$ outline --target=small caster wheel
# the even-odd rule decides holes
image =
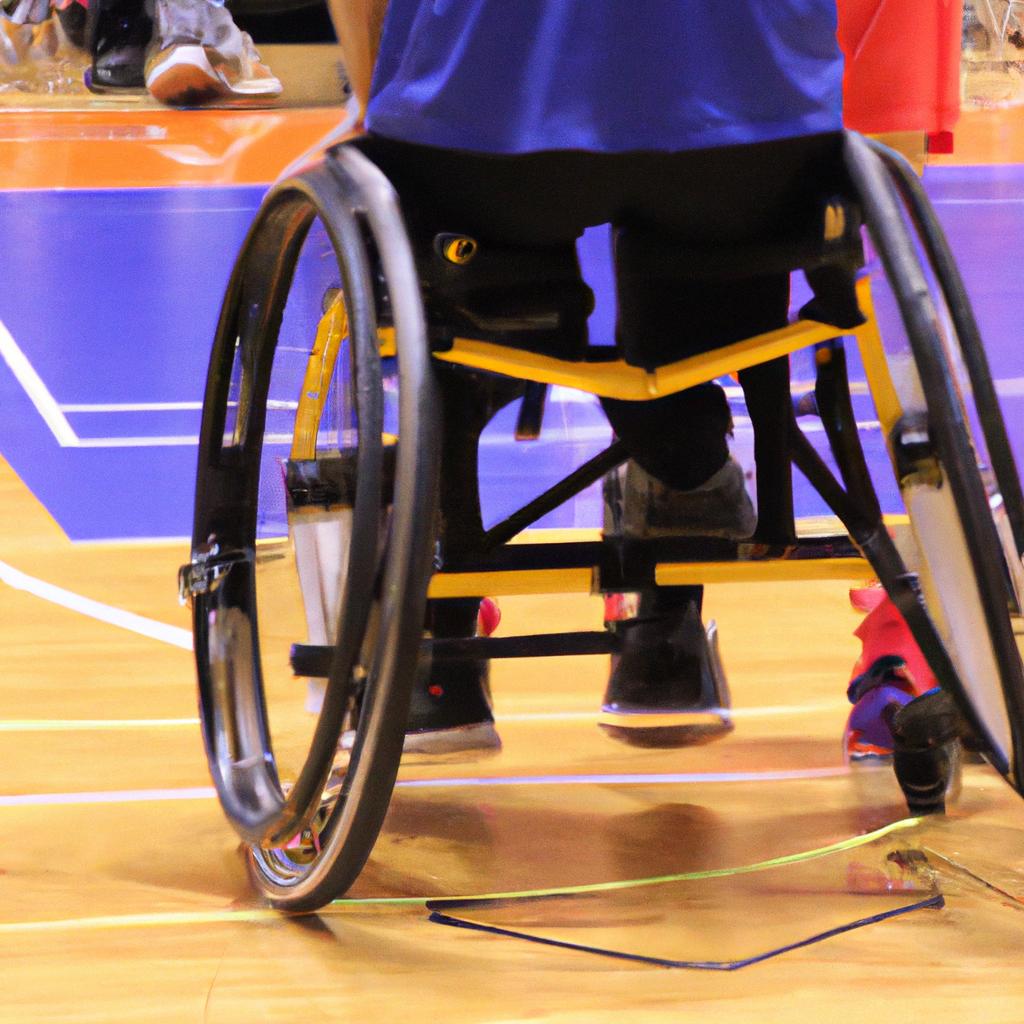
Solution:
[[[945,813],[947,797],[953,799],[959,791],[961,774],[961,738],[968,729],[949,694],[936,688],[901,707],[894,706],[890,724],[895,743],[893,763],[896,776],[912,814],[923,815]]]

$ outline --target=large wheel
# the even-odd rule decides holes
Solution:
[[[885,162],[864,138],[849,136],[846,160],[864,210],[867,227],[883,264],[906,330],[903,337],[885,337],[881,360],[866,359],[869,378],[910,522],[910,530],[896,540],[909,569],[919,575],[925,606],[953,665],[937,660],[933,667],[968,715],[991,763],[1024,793],[1024,666],[1021,659],[1022,624],[1021,559],[1015,534],[1024,511],[1019,504],[1019,484],[986,364],[959,346],[978,344],[976,336],[963,337],[963,324],[974,322],[961,286],[934,257],[927,235],[942,232],[925,206],[911,206],[908,219],[928,222],[923,243],[932,266],[925,272],[898,192]],[[908,619],[927,654],[930,638]],[[991,441],[993,459],[986,450],[986,439]]]
[[[201,436],[192,561],[185,578],[192,596],[202,722],[211,772],[225,813],[249,848],[252,877],[262,892],[281,909],[314,910],[345,890],[361,870],[381,827],[397,773],[412,682],[417,671],[435,528],[438,434],[430,359],[416,273],[394,194],[380,172],[359,153],[343,148],[316,167],[275,187],[256,218],[229,284],[210,365]],[[331,652],[320,679],[302,680],[293,647]],[[383,349],[377,319],[384,312],[395,330]]]

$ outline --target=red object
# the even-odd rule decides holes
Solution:
[[[849,128],[868,133],[919,131],[929,133],[949,132],[959,117],[959,72],[963,0],[838,0],[839,20],[838,40],[846,58],[844,82],[844,121]]]
[[[479,635],[486,637],[492,635],[500,624],[501,614],[497,601],[492,598],[482,598],[478,615],[477,631]]]
[[[954,137],[952,132],[948,131],[929,133],[927,141],[927,148],[929,153],[938,154],[950,154],[954,152]]]
[[[632,617],[626,596],[621,593],[613,592],[605,595],[604,600],[604,622],[611,622],[622,621]]]
[[[868,613],[854,633],[862,642],[862,651],[851,673],[851,680],[866,672],[877,659],[884,656],[898,656],[904,660],[910,677],[907,681],[916,697],[938,685],[934,676],[903,618],[878,583],[850,591],[851,602],[855,608]]]

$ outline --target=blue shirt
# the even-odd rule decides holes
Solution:
[[[441,147],[500,154],[565,149],[611,152],[638,150],[672,151],[766,141],[841,128],[842,58],[836,42],[836,0],[390,0],[366,118],[369,130],[394,139]]]

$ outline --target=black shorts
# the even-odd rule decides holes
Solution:
[[[616,342],[629,360],[640,365],[667,363],[785,325],[788,312],[789,277],[778,273],[725,280],[695,279],[673,246],[682,254],[722,244],[733,245],[781,236],[806,209],[808,194],[827,194],[839,186],[841,135],[828,134],[741,146],[681,152],[638,152],[615,154],[574,151],[492,155],[422,146],[370,135],[356,143],[393,182],[413,230],[426,233],[459,232],[499,246],[564,247],[570,253],[585,228],[607,223],[613,226],[617,308]],[[674,487],[697,486],[725,463],[729,413],[720,388],[707,385],[663,399],[643,403],[606,400],[602,403],[615,430],[644,468]]]

